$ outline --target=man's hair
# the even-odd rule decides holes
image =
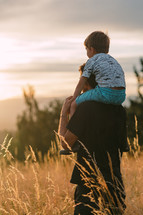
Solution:
[[[90,88],[95,88],[97,84],[95,80],[95,76],[96,75],[92,74],[91,75],[87,80],[88,84],[92,87]],[[85,65],[85,64],[86,63],[82,64],[79,68],[80,75],[82,75]]]
[[[107,53],[109,52],[110,38],[104,33],[100,31],[97,31],[93,32],[85,39],[84,44],[87,48],[89,48],[93,47],[96,51],[98,53]]]

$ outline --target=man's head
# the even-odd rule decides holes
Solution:
[[[93,32],[85,39],[84,44],[86,48],[87,52],[87,56],[90,58],[91,57],[95,54],[100,53],[108,53],[109,51],[110,40],[108,36],[104,33],[100,31],[96,31],[94,32]]]
[[[95,88],[97,84],[95,80],[95,77],[92,73],[91,75],[87,80],[84,86],[83,91],[83,92],[87,92],[85,91]],[[82,75],[85,65],[86,64],[82,64],[79,68],[80,75]]]

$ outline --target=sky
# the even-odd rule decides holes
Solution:
[[[108,34],[111,40],[110,53],[116,57],[139,57],[143,55],[143,15],[142,11],[143,5],[143,0],[71,0],[73,1],[65,0],[0,0],[0,67],[0,71],[13,71],[22,69],[26,71],[31,70],[35,71],[39,69],[48,71],[60,68],[64,70],[63,65],[81,62],[85,61],[87,59],[85,49],[83,45],[84,39],[92,32],[96,30],[101,30]]]
[[[36,93],[36,98],[45,98],[44,102],[46,103],[48,99],[55,96],[60,97],[72,95],[74,89],[79,78],[79,74],[77,72],[79,65],[83,64],[87,59],[85,48],[83,44],[85,39],[91,32],[100,30],[108,34],[111,40],[110,52],[109,53],[123,64],[126,71],[132,71],[133,65],[137,63],[139,58],[143,56],[143,0],[0,0],[0,120],[0,130],[4,128],[13,128],[16,117],[22,111],[24,107],[23,103],[19,103],[17,99],[23,100],[23,89],[28,84],[33,85]],[[137,84],[133,72],[126,73],[127,91],[127,96],[133,96],[137,91]],[[75,71],[75,73],[64,73],[68,71]]]

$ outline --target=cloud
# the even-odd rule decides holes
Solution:
[[[133,1],[135,0],[122,0],[118,1],[112,0],[74,0],[72,1],[66,0],[13,0],[1,0],[0,3],[1,12],[0,15],[0,28],[1,33],[3,33],[23,36],[29,38],[44,38],[48,37],[64,35],[86,35],[90,32],[96,29],[100,29],[112,31],[142,31],[143,29],[142,15],[143,1],[141,0]]]
[[[43,70],[48,67],[46,63],[61,63],[82,62],[86,61],[86,53],[84,49],[83,42],[86,36],[94,30],[99,30],[108,31],[111,39],[111,53],[115,56],[142,56],[143,38],[143,14],[142,16],[143,0],[71,0],[4,0],[0,0],[0,49],[0,54],[2,62],[1,69],[5,68],[9,68],[13,66],[27,64],[29,68],[31,63],[32,67],[35,64],[39,69],[41,65]],[[36,67],[32,68],[33,71]],[[42,66],[43,62],[44,69]]]

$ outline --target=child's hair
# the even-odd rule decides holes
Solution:
[[[88,84],[93,88],[95,88],[97,84],[95,80],[95,76],[96,75],[92,74],[91,75],[87,80]],[[82,75],[85,65],[85,64],[86,63],[82,64],[79,68],[80,75]]]
[[[98,53],[107,53],[109,52],[110,38],[104,33],[100,31],[97,31],[93,32],[85,39],[84,44],[87,48],[89,48],[93,47],[96,51]]]

